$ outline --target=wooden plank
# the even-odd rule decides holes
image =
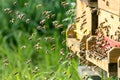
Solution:
[[[98,7],[105,10],[115,14],[118,15],[119,15],[120,11],[120,0],[98,0]]]
[[[102,27],[101,30],[102,31],[104,35],[109,37],[115,40],[119,38],[118,37],[117,34],[115,37],[115,33],[120,30],[117,28],[120,27],[120,24],[119,17],[113,14],[112,14],[100,9],[99,11],[100,11],[99,15],[98,16],[98,26],[101,27]],[[107,29],[109,30],[106,30]],[[113,37],[111,37],[111,36],[112,36]]]
[[[118,80],[120,80],[120,57],[119,55],[118,62]]]
[[[67,38],[66,40],[66,44],[74,53],[79,52],[80,52],[80,43],[77,39],[73,38]]]
[[[92,57],[90,59],[89,54],[90,53],[86,52],[86,59],[97,66],[106,71],[108,71],[109,67],[108,69],[108,60],[107,59],[97,60]],[[88,52],[91,48],[91,46],[95,44],[95,40],[93,40],[97,37],[95,36],[91,36],[91,37],[87,39],[86,45],[86,49]]]
[[[77,39],[81,40],[83,36],[82,35],[85,35],[88,34],[89,31],[89,29],[87,29],[87,26],[89,25],[89,28],[91,28],[91,12],[90,12],[90,8],[85,7],[90,3],[88,3],[88,0],[77,0],[77,6],[76,9],[78,9],[76,10],[76,17],[79,18],[79,21],[78,22],[76,22],[76,30],[75,31],[77,33]],[[86,31],[86,29],[88,30]],[[82,28],[84,28],[82,29]],[[89,23],[89,24],[88,24]]]
[[[111,63],[117,63],[118,58],[120,55],[120,48],[112,48],[108,53],[108,62]]]
[[[92,1],[94,0],[76,0],[77,4],[76,11],[77,22],[76,23],[76,28],[75,32],[77,33],[77,39],[81,40],[82,39],[82,35],[95,34],[92,32],[96,32],[95,31],[97,24],[98,21],[96,21],[97,17],[97,16],[93,11],[92,13],[92,9],[93,7],[97,8],[97,0]]]
[[[86,59],[94,64],[102,69],[106,71],[108,71],[108,63],[107,59],[99,60],[97,60],[93,58],[89,58],[88,54],[86,52]]]

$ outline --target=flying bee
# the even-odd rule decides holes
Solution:
[[[5,59],[3,62],[6,67],[9,63],[8,59]]]
[[[41,38],[39,38],[38,37],[37,42],[41,41]]]
[[[41,22],[40,20],[40,24],[43,25],[45,24],[46,20],[44,18]]]
[[[20,48],[23,49],[27,48],[26,47],[26,45],[24,45]]]
[[[62,35],[65,34],[66,30],[63,30],[61,33]]]
[[[64,8],[65,7],[70,3],[68,3],[64,1],[65,2],[61,2],[61,4]]]
[[[97,15],[100,15],[100,9],[97,10]]]
[[[26,23],[30,23],[30,19],[26,19]]]
[[[67,73],[68,72],[64,71],[63,74],[66,75]]]
[[[62,28],[63,26],[63,24],[60,24],[55,27],[57,28]]]
[[[59,60],[59,62],[60,64],[63,60],[62,56]]]
[[[53,14],[49,17],[53,18],[57,15],[55,14]]]
[[[21,18],[22,20],[25,15],[26,14],[24,14],[20,14],[16,17],[21,20]]]
[[[109,2],[107,0],[106,2],[106,6],[109,6]]]
[[[14,75],[17,75],[18,73],[19,72],[15,72]]]
[[[4,10],[7,14],[11,14],[12,12],[13,11],[9,8],[5,8]]]
[[[16,6],[17,5],[17,1],[13,2],[13,5]]]
[[[14,23],[15,19],[13,17],[10,21],[10,23]]]
[[[41,7],[42,5],[43,4],[40,4],[36,5],[36,7],[37,9]]]
[[[63,40],[62,42],[63,46],[66,42],[66,40]]]
[[[55,72],[53,70],[51,73],[50,71],[50,76],[52,76]]]
[[[29,40],[32,40],[35,34],[34,32],[29,38]]]
[[[24,5],[25,6],[27,7],[28,6],[28,2],[25,2]]]
[[[37,30],[41,30],[42,27],[41,26],[37,26]]]
[[[30,59],[26,61],[26,64],[30,64],[31,63],[31,59]]]
[[[41,14],[43,15],[47,15],[52,12],[50,11],[45,11]]]
[[[69,77],[69,79],[72,78],[72,74],[70,74]]]
[[[112,14],[111,16],[112,20],[114,18]]]
[[[39,70],[38,66],[37,68],[36,66],[35,69],[31,72],[33,73],[37,73]]]

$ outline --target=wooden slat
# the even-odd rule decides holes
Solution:
[[[81,40],[82,39],[82,35],[94,34],[96,28],[95,25],[96,27],[97,20],[96,22],[97,17],[95,13],[92,13],[91,6],[93,9],[93,7],[97,8],[97,1],[94,1],[90,0],[92,1],[88,0],[76,0],[77,4],[76,10],[77,8],[76,13],[77,13],[76,16],[78,18],[80,18],[78,22],[76,22],[76,28],[75,32],[77,33],[77,39]],[[94,32],[92,32],[93,30]]]
[[[109,63],[117,63],[117,61],[120,55],[120,48],[112,48],[108,53],[108,57]]]
[[[98,0],[98,7],[107,11],[108,11],[117,15],[119,15],[120,9],[120,0]]]
[[[106,59],[101,60],[97,60],[92,57],[90,59],[89,54],[90,53],[86,52],[86,59],[94,64],[102,69],[106,71],[108,71],[108,60]],[[91,36],[91,37],[87,39],[86,48],[87,51],[89,51],[91,46],[95,44],[95,41],[92,40],[96,38],[96,36]]]
[[[80,42],[74,38],[67,38],[66,40],[67,42],[66,43],[69,48],[75,53],[76,52],[80,52]]]
[[[103,27],[107,26],[109,28],[109,35],[107,35],[107,33],[108,31],[104,31],[106,30],[102,28],[102,30],[105,36],[107,36],[111,38],[111,35],[113,35],[112,39],[113,37],[114,41],[117,37],[116,35],[115,37],[115,32],[118,31],[118,28],[120,25],[119,17],[113,14],[112,14],[100,9],[100,12],[98,18],[99,23],[98,21],[98,26],[102,26]],[[102,25],[102,23],[103,23],[103,24]]]
[[[119,79],[117,80],[120,80],[120,57],[119,55],[118,62],[118,77]]]

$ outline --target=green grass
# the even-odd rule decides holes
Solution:
[[[80,80],[80,79],[77,72],[77,64],[76,60],[72,59],[73,60],[68,60],[65,58],[68,52],[69,51],[65,50],[63,51],[65,55],[60,55],[60,51],[63,47],[64,50],[64,45],[61,44],[60,39],[60,35],[55,32],[56,33],[51,36],[55,39],[53,40],[49,40],[47,41],[45,36],[40,36],[37,34],[35,34],[32,40],[29,40],[29,36],[30,37],[27,33],[19,32],[18,30],[17,34],[15,34],[13,35],[16,40],[17,45],[15,46],[13,42],[11,41],[9,46],[7,43],[7,37],[0,40],[2,40],[0,47],[0,76],[2,80],[45,80],[45,78],[49,78],[51,80],[55,80],[53,79],[60,80]],[[36,50],[36,49],[35,45],[38,44],[38,42],[41,49]],[[59,62],[60,57],[61,58],[63,58],[63,61]],[[69,62],[72,62],[72,65],[68,66]],[[39,38],[41,38],[41,40],[39,41],[36,40]],[[72,76],[73,77],[69,78],[71,74]],[[52,47],[52,45],[55,45],[55,47]],[[55,50],[51,50],[54,48],[55,48]],[[45,52],[48,51],[47,53]],[[66,71],[66,75],[65,73]]]

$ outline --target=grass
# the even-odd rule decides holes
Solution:
[[[7,43],[7,36],[6,38],[2,38],[1,41],[2,41],[0,47],[0,76],[2,80],[49,80],[55,80],[53,79],[60,80],[80,80],[80,79],[77,72],[77,64],[76,60],[72,59],[73,60],[68,60],[65,58],[68,52],[67,50],[62,50],[64,54],[65,55],[60,55],[60,51],[61,49],[65,49],[64,47],[59,40],[60,40],[60,36],[56,31],[52,36],[48,36],[53,38],[53,40],[46,40],[47,37],[43,36],[38,36],[40,35],[36,34],[36,30],[32,40],[29,40],[29,36],[30,37],[27,33],[24,33],[19,31],[15,34],[13,34],[13,35],[16,40],[17,45],[13,45],[15,44],[11,41],[9,46]],[[72,65],[68,65],[71,61],[72,63]],[[35,44],[36,46],[39,42],[39,46],[36,47]],[[63,59],[64,60],[59,61],[62,57]],[[40,41],[37,40],[39,37]],[[36,48],[39,47],[41,48]],[[53,49],[54,48],[56,49]]]

